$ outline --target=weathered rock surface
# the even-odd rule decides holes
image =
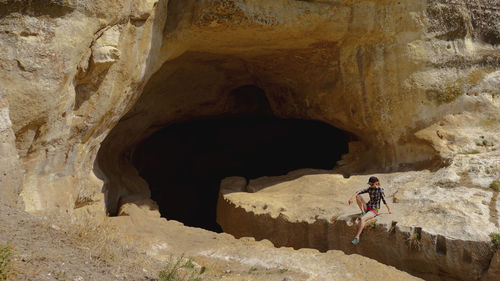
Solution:
[[[123,155],[159,127],[184,120],[232,114],[241,109],[241,105],[234,105],[227,96],[232,88],[252,83],[265,91],[274,115],[285,118],[319,119],[354,135],[350,154],[345,157],[345,173],[366,169],[366,159],[376,159],[376,170],[392,170],[410,166],[429,165],[450,157],[447,149],[440,149],[438,141],[415,133],[440,122],[445,116],[467,112],[482,120],[495,120],[491,113],[496,109],[498,54],[497,39],[498,3],[488,0],[471,3],[464,1],[340,1],[168,1],[99,1],[95,2],[53,1],[48,3],[3,0],[1,4],[1,81],[8,103],[10,123],[15,136],[17,154],[24,164],[22,195],[27,211],[65,210],[73,212],[75,206],[95,206],[98,213],[103,213],[103,179],[108,211],[117,213],[119,199],[128,196],[148,197],[147,185],[138,178]],[[110,134],[110,130],[126,112],[127,115]],[[102,145],[101,156],[97,164],[94,160]],[[488,91],[477,91],[478,87],[490,87]]]
[[[0,59],[0,83],[8,105],[9,127],[15,134],[15,155],[22,160],[24,172],[20,171],[23,178],[21,196],[27,210],[33,212],[87,213],[90,209],[93,215],[105,215],[103,182],[94,175],[94,160],[100,144],[110,129],[133,102],[140,92],[141,84],[147,76],[152,47],[160,42],[151,37],[152,31],[160,24],[166,10],[164,1],[156,11],[156,2],[149,1],[148,12],[138,12],[136,1],[36,1],[14,1],[6,0],[0,2]],[[158,15],[145,18],[148,13],[157,13]],[[137,20],[137,14],[143,15],[143,19]]]
[[[369,176],[357,175],[346,179],[339,174],[320,170],[300,170],[281,177],[261,178],[248,182],[242,177],[227,178],[222,183],[217,220],[225,232],[241,237],[252,237],[269,240],[276,246],[286,246],[298,248],[315,248],[322,251],[337,249],[349,253],[357,253],[397,267],[427,280],[478,280],[489,267],[494,253],[489,234],[498,231],[499,222],[497,198],[498,194],[483,183],[489,178],[490,182],[500,176],[500,169],[491,165],[500,163],[500,153],[495,151],[482,154],[462,155],[459,162],[436,172],[418,171],[377,175],[381,181],[393,214],[389,214],[383,205],[380,214],[367,228],[361,238],[361,243],[355,246],[350,243],[357,229],[356,219],[360,212],[356,205],[348,206],[347,201],[355,191],[365,188]],[[468,173],[477,175],[480,171],[472,172],[481,167],[485,167],[485,159],[491,172],[480,176],[483,181],[475,184]],[[495,271],[495,262],[491,271]]]
[[[497,175],[498,158],[493,151],[498,142],[500,41],[500,4],[495,0],[408,0],[366,1],[230,0],[196,1],[192,0],[98,1],[49,0],[44,1],[0,0],[0,200],[11,205],[23,205],[27,211],[44,215],[62,214],[76,220],[103,217],[107,214],[155,213],[148,186],[129,161],[136,145],[162,127],[187,120],[230,116],[260,107],[231,95],[232,89],[253,84],[264,91],[273,115],[280,117],[319,120],[346,131],[352,136],[349,152],[339,164],[337,172],[346,175],[374,170],[380,172],[446,167],[435,173],[427,172],[429,177],[443,179],[441,184],[425,182],[414,189],[423,194],[437,188],[463,188],[463,180],[474,186],[487,187]],[[485,241],[484,234],[492,230],[491,223],[475,227],[463,226],[474,241]],[[401,204],[421,204],[415,201],[402,190]],[[477,204],[463,203],[463,208],[476,210]],[[442,229],[437,229],[443,237],[456,237]],[[457,212],[463,223],[475,223]],[[428,212],[424,212],[420,220],[429,220]],[[147,209],[134,210],[133,204]]]
[[[497,119],[498,101],[494,86],[488,91],[482,90],[495,81],[499,48],[482,40],[488,25],[497,24],[498,18],[491,15],[499,6],[492,1],[470,4],[460,1],[388,1],[383,3],[366,1],[333,3],[326,1],[169,1],[168,13],[175,15],[167,19],[156,72],[148,82],[139,100],[103,142],[98,161],[108,180],[108,210],[115,214],[121,197],[149,197],[147,185],[137,177],[132,166],[124,155],[133,152],[135,145],[162,126],[193,119],[226,116],[243,112],[253,106],[237,101],[230,91],[242,85],[256,85],[265,92],[273,115],[278,117],[321,120],[353,135],[349,154],[344,157],[342,173],[348,174],[369,169],[384,171],[412,168],[428,168],[448,162],[454,153],[437,146],[443,141],[427,134],[434,134],[430,126],[458,114],[470,111],[477,122]],[[464,25],[446,25],[451,19],[460,18]],[[483,16],[485,24],[478,24]],[[454,37],[445,37],[451,32]]]
[[[152,255],[166,261],[172,254],[177,255],[183,254],[194,257],[195,260],[208,262],[212,265],[208,268],[222,265],[225,273],[214,280],[272,280],[281,281],[287,278],[291,280],[367,280],[420,280],[420,279],[370,259],[357,255],[346,255],[340,251],[332,250],[324,254],[312,249],[304,249],[297,251],[290,248],[276,248],[267,240],[257,242],[252,238],[248,238],[236,240],[233,236],[224,233],[220,234],[196,228],[186,227],[175,221],[167,221],[163,218],[134,214],[127,216],[110,217],[110,222],[115,225],[118,231],[126,236],[126,243],[135,245]],[[248,272],[248,275],[238,274],[242,271]],[[359,270],[365,268],[370,270]]]
[[[372,273],[371,280],[383,280],[387,277],[399,280],[421,280],[412,276],[364,257],[356,255],[347,256],[339,251],[334,251],[324,254],[309,250],[297,251],[290,249],[275,249],[270,242],[255,242],[249,239],[239,241],[226,234],[217,234],[202,230],[185,227],[175,222],[166,223],[164,219],[152,218],[144,220],[144,216],[133,214],[129,216],[109,218],[105,224],[100,226],[87,222],[65,225],[63,221],[43,220],[20,210],[0,204],[0,224],[0,246],[10,246],[10,260],[2,266],[2,275],[8,270],[9,280],[101,280],[105,281],[132,280],[155,280],[171,258],[186,255],[193,258],[195,265],[204,266],[207,270],[200,276],[205,280],[244,280],[267,281],[298,280],[354,280],[367,279]],[[354,270],[360,265],[370,267],[371,272]],[[311,259],[307,266],[303,266],[306,259]]]
[[[491,261],[489,270],[486,273],[481,280],[496,280],[500,278],[500,253],[498,250],[494,255],[492,260]]]
[[[4,92],[0,88],[0,174],[0,198],[3,203],[11,206],[15,206],[22,202],[17,199],[21,188],[23,171],[22,168],[22,164],[16,149],[14,132],[12,130],[12,124],[9,117],[9,106]]]

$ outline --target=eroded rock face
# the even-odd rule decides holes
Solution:
[[[478,160],[485,157],[497,164],[500,159],[498,151],[487,155],[466,156],[468,165],[454,165],[446,170],[440,170],[436,173],[427,171],[381,174],[377,176],[381,181],[393,214],[389,214],[382,204],[379,215],[367,225],[361,237],[361,243],[355,246],[350,243],[357,230],[357,219],[360,211],[356,204],[348,206],[347,201],[355,191],[365,188],[368,176],[353,176],[347,179],[331,171],[313,170],[299,170],[282,177],[264,177],[248,182],[242,177],[227,178],[222,183],[217,215],[217,220],[225,232],[240,237],[252,237],[270,240],[276,247],[314,248],[325,252],[332,249],[361,254],[428,280],[478,280],[489,267],[495,250],[491,245],[489,234],[498,231],[499,220],[496,214],[498,193],[468,181],[468,170],[483,166]],[[495,170],[494,174],[482,176],[490,179],[500,177],[500,171]],[[462,176],[450,186],[457,172]],[[496,266],[494,262],[490,271],[494,274]]]
[[[5,95],[0,89],[0,172],[1,170],[0,179],[0,195],[3,203],[12,206],[23,203],[18,198],[22,182],[22,177],[23,173],[21,160],[19,158],[15,145],[15,138],[14,133],[12,130],[12,124],[9,117],[9,106]]]
[[[148,66],[155,45],[161,44],[161,39],[152,38],[153,30],[164,24],[166,7],[164,2],[142,1],[144,6],[139,7],[131,1],[49,1],[1,1],[1,10],[1,62],[0,80],[6,100],[11,124],[8,129],[13,130],[15,137],[15,152],[24,164],[23,183],[17,185],[27,210],[34,212],[43,211],[60,211],[65,213],[79,207],[93,205],[94,212],[105,214],[102,181],[94,175],[94,160],[100,144],[112,127],[140,93],[141,86],[150,74]],[[144,17],[139,20],[137,13]]]
[[[436,141],[414,135],[449,114],[480,111],[484,119],[492,118],[487,109],[494,103],[496,93],[475,93],[474,88],[498,67],[497,35],[494,26],[498,26],[497,3],[486,0],[473,4],[462,1],[387,1],[382,3],[369,1],[352,2],[306,1],[257,1],[162,1],[96,2],[54,1],[47,5],[36,2],[29,4],[19,1],[2,1],[2,82],[9,106],[9,115],[16,138],[17,154],[24,164],[23,199],[28,210],[68,209],[103,201],[101,180],[107,181],[108,209],[116,210],[119,198],[132,194],[148,197],[147,185],[136,176],[123,154],[159,127],[184,120],[218,116],[234,112],[227,100],[229,91],[244,84],[255,85],[264,90],[274,115],[279,117],[321,120],[355,135],[360,141],[351,144],[351,153],[344,158],[345,173],[363,169],[367,159],[375,159],[378,170],[393,170],[405,166],[428,166],[437,161],[450,158],[449,151],[436,150]],[[128,112],[127,116],[115,129],[104,144],[100,164],[96,166],[94,160],[101,143],[121,117]]]
[[[148,82],[141,97],[104,142],[99,159],[100,165],[109,180],[109,206],[113,213],[127,192],[133,197],[149,197],[147,185],[137,177],[125,154],[132,153],[135,145],[160,127],[192,119],[228,116],[239,113],[241,106],[235,103],[231,91],[243,85],[255,85],[264,91],[273,115],[283,118],[298,118],[320,120],[355,135],[349,152],[340,163],[344,174],[369,170],[386,171],[413,168],[434,168],[450,161],[455,151],[441,145],[442,141],[423,129],[461,112],[474,112],[474,118],[482,120],[497,120],[496,92],[477,91],[498,66],[498,48],[482,39],[485,31],[473,24],[486,11],[493,11],[497,4],[485,0],[481,7],[463,2],[433,2],[403,1],[342,3],[291,1],[276,2],[260,1],[170,1],[168,7],[171,16],[167,19],[158,70]],[[488,12],[483,21],[497,23]],[[463,20],[456,26],[450,23],[455,18]]]
[[[245,85],[254,85],[264,91],[271,113],[276,117],[319,120],[352,134],[349,152],[339,164],[337,171],[343,174],[372,170],[391,171],[458,165],[464,161],[459,154],[488,153],[494,146],[489,144],[498,138],[499,102],[499,4],[496,0],[374,1],[217,0],[213,1],[176,0],[120,1],[36,1],[0,0],[0,116],[1,200],[12,204],[23,203],[27,211],[42,213],[64,213],[74,218],[103,216],[108,212],[115,214],[136,201],[140,206],[152,206],[148,186],[128,160],[136,145],[162,127],[183,121],[232,115],[247,110],[246,101],[231,96],[232,90]],[[469,171],[472,183],[481,186],[489,185],[491,177],[484,181],[485,166],[477,165],[477,171]],[[447,185],[459,179],[450,172]],[[488,158],[479,158],[477,163],[486,163]]]

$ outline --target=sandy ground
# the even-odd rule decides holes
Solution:
[[[118,243],[103,240],[97,241],[93,240],[98,231],[84,226],[74,226],[62,228],[58,225],[44,221],[22,211],[0,205],[0,244],[10,246],[11,258],[9,263],[10,275],[9,280],[100,280],[105,281],[110,280],[154,280],[162,266],[160,262],[132,249],[126,249]],[[119,257],[113,253],[121,252]]]
[[[0,246],[8,246],[11,254],[8,264],[8,280],[73,280],[77,281],[92,280],[100,281],[133,280],[157,280],[161,270],[174,263],[153,258],[144,252],[120,242],[120,237],[118,231],[110,226],[68,225],[46,221],[22,211],[2,205],[0,205]],[[307,279],[304,274],[287,269],[268,268],[261,266],[253,266],[242,264],[236,261],[203,257],[198,257],[193,260],[194,269],[181,270],[180,274],[190,275],[193,271],[198,273],[201,267],[205,267],[204,273],[200,277],[204,280],[269,280],[284,281],[303,280]],[[178,260],[178,255],[172,257],[173,262]]]
[[[165,267],[174,264],[168,260],[176,261],[180,253],[184,253],[186,257],[193,257],[193,268],[182,269],[179,273],[189,275],[193,272],[203,280],[260,281],[337,280],[388,280],[415,280],[419,279],[393,268],[383,265],[373,260],[356,255],[348,256],[339,251],[331,251],[327,254],[320,254],[317,250],[305,249],[298,251],[288,248],[273,248],[271,243],[256,242],[252,239],[235,239],[226,234],[222,235],[184,226],[175,222],[164,224],[168,231],[157,225],[162,230],[164,241],[173,245],[172,250],[153,257],[141,247],[134,248],[131,243],[125,244],[127,234],[121,228],[131,226],[107,224],[96,227],[89,225],[75,225],[50,222],[16,209],[0,205],[0,246],[8,246],[12,255],[8,261],[9,276],[8,280],[65,280],[72,281],[97,280],[101,281],[122,280],[159,280],[159,274]],[[147,237],[133,236],[142,241],[151,240],[152,236]],[[360,268],[371,268],[371,271],[357,270]],[[197,275],[203,267],[204,274]],[[168,257],[169,252],[176,255]],[[194,280],[185,278],[180,280]]]

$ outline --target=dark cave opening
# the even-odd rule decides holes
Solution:
[[[222,231],[216,220],[216,210],[220,181],[227,176],[243,176],[249,179],[265,176],[277,176],[301,168],[331,169],[343,154],[347,153],[348,134],[327,124],[315,121],[284,119],[273,117],[241,116],[230,118],[192,121],[169,126],[157,132],[138,145],[133,154],[132,160],[140,175],[148,182],[151,192],[151,198],[158,203],[161,215],[166,218],[181,221],[186,225],[218,232]]]

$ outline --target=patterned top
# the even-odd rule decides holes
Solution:
[[[386,204],[384,190],[382,187],[378,187],[374,188],[369,187],[369,188],[364,189],[357,192],[357,194],[369,193],[370,201],[366,204],[368,208],[373,209],[379,209],[380,207],[380,200],[382,200],[384,204]]]

